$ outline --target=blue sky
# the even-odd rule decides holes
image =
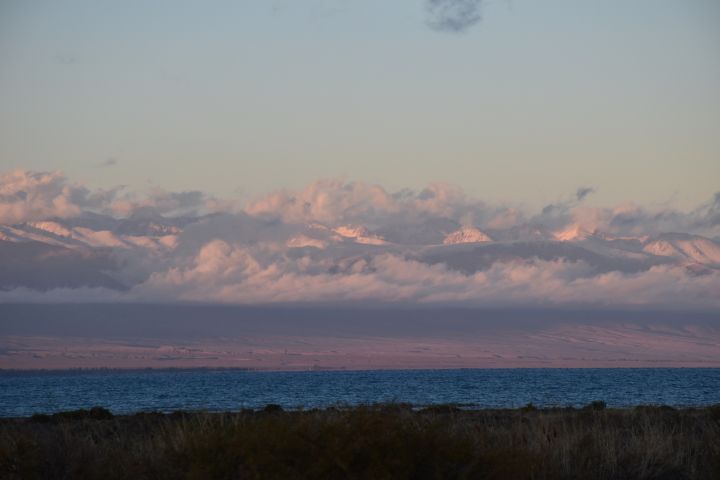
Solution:
[[[299,187],[321,177],[337,177],[380,183],[392,189],[447,181],[482,199],[539,206],[574,192],[581,185],[598,189],[588,201],[601,204],[629,201],[689,208],[709,199],[718,188],[720,169],[720,3],[710,0],[678,1],[486,1],[481,4],[482,21],[460,34],[429,29],[426,2],[353,0],[201,1],[4,1],[0,6],[0,165],[6,169],[60,170],[86,184],[103,187],[124,183],[138,189],[157,185],[176,190],[197,189],[223,196],[253,196],[274,188]]]

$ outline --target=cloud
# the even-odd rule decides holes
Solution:
[[[610,235],[654,235],[665,232],[693,233],[712,237],[720,234],[720,191],[709,201],[692,211],[684,212],[665,207],[654,209],[632,204],[623,204],[612,207],[587,207],[581,202],[595,190],[590,187],[581,187],[568,199],[547,205],[538,214],[511,206],[489,204],[468,196],[459,188],[443,184],[432,184],[420,190],[403,189],[392,193],[380,185],[332,178],[319,180],[299,190],[279,190],[254,199],[240,209],[233,200],[219,199],[197,190],[175,192],[157,188],[142,192],[129,191],[121,186],[108,189],[93,189],[69,180],[61,172],[39,172],[18,170],[0,174],[0,224],[12,224],[56,218],[72,218],[87,212],[97,212],[123,218],[184,215],[195,216],[210,213],[244,213],[247,217],[262,220],[264,224],[303,225],[316,223],[329,227],[361,225],[395,243],[433,243],[441,236],[464,226],[497,231],[502,239],[525,230],[553,231],[575,225]]]
[[[129,192],[122,186],[106,189],[91,190],[84,186],[68,180],[61,172],[55,171],[51,172],[19,170],[0,173],[0,224],[16,224],[53,218],[70,218],[79,216],[84,212],[93,212],[109,214],[122,217],[137,216],[199,214],[232,209],[232,202],[222,201],[198,191],[173,192],[158,188],[143,193]]]
[[[443,184],[432,184],[418,192],[407,189],[396,192],[389,192],[379,185],[360,182],[346,182],[341,179],[321,179],[298,191],[279,190],[249,202],[244,209],[250,215],[281,220],[287,223],[300,223],[315,222],[335,224],[352,223],[362,223],[374,226],[402,220],[423,220],[429,218],[449,218],[458,220],[469,212],[479,216],[484,207],[482,202],[471,200],[458,188]]]
[[[576,194],[576,198],[578,202],[582,201],[590,194],[594,193],[595,189],[591,187],[582,187],[577,189]]]
[[[140,193],[126,189],[94,190],[69,180],[59,173],[16,171],[0,175],[0,246],[31,240],[53,245],[54,260],[40,254],[29,256],[24,264],[2,270],[0,301],[36,300],[41,289],[54,299],[60,287],[67,298],[87,299],[90,291],[98,291],[97,301],[183,302],[187,301],[251,304],[285,302],[376,302],[486,306],[502,305],[561,306],[566,305],[668,307],[712,310],[720,307],[720,244],[712,240],[719,232],[720,194],[690,212],[625,204],[609,207],[590,207],[582,202],[594,189],[585,186],[537,212],[479,201],[453,186],[433,184],[421,189],[389,190],[378,184],[324,178],[297,190],[280,190],[258,197],[239,209],[234,202],[215,198],[195,190],[173,192],[157,188]],[[494,241],[454,245],[444,241],[462,227],[475,229]],[[52,278],[73,278],[72,288]]]
[[[101,168],[111,167],[117,165],[118,162],[116,158],[111,157],[97,163],[97,166]]]
[[[716,232],[720,231],[720,204],[720,191],[715,193],[711,200],[694,211],[692,215],[694,220],[691,228],[707,229]]]
[[[211,206],[213,202],[212,198],[199,191],[170,192],[162,189],[154,189],[143,195],[131,193],[119,198],[115,199],[109,207],[114,214],[125,217],[136,216],[145,217],[161,215],[196,215],[207,206]]]
[[[266,247],[250,247],[215,239],[202,246],[195,255],[175,261],[169,268],[153,273],[149,278],[122,295],[108,290],[62,289],[64,301],[90,299],[95,301],[192,302],[235,304],[305,303],[338,304],[353,302],[393,303],[426,305],[433,304],[489,307],[518,306],[540,307],[579,306],[592,308],[605,307],[634,307],[704,309],[720,309],[720,275],[690,275],[683,267],[660,265],[637,273],[609,272],[595,275],[591,267],[583,262],[551,261],[495,262],[486,270],[465,274],[441,264],[431,265],[395,254],[383,253],[375,256],[347,258],[337,261],[302,256],[293,258]],[[36,292],[25,288],[0,293],[0,301],[43,300]],[[50,290],[47,298],[58,298],[57,290]],[[97,292],[93,298],[88,292]]]
[[[465,31],[481,21],[482,0],[427,0],[426,7],[428,17],[427,24],[435,30],[443,32],[460,33]]]
[[[117,190],[101,190],[91,191],[83,186],[68,182],[60,172],[37,172],[17,170],[6,173],[0,173],[0,224],[7,224],[46,219],[52,217],[66,218],[79,215],[82,211],[102,208],[114,198]]]
[[[556,306],[560,305],[684,307],[689,308],[720,308],[720,275],[691,276],[682,268],[666,265],[656,266],[641,272],[627,273],[613,271],[595,275],[592,268],[584,262],[550,261],[515,262],[495,262],[488,269],[471,274],[465,274],[441,264],[430,265],[398,255],[385,253],[370,257],[347,258],[332,267],[332,261],[316,261],[308,257],[291,258],[250,247],[216,240],[203,246],[197,254],[182,265],[152,275],[148,281],[136,287],[134,292],[141,298],[207,302],[236,303],[318,302],[331,304],[358,301],[423,304],[457,304],[469,306]]]

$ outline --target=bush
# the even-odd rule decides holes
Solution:
[[[284,410],[281,405],[273,404],[268,404],[263,408],[262,412],[265,413],[280,413],[284,411]]]
[[[106,408],[96,406],[89,409],[80,409],[72,411],[62,412],[52,415],[52,419],[63,420],[78,420],[82,419],[99,420],[110,420],[115,416]]]
[[[599,400],[595,401],[592,401],[591,403],[584,407],[584,409],[588,410],[599,411],[605,410],[607,406],[606,402]]]

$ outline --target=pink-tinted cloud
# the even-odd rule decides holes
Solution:
[[[157,189],[142,193],[119,189],[93,190],[72,182],[59,173],[16,171],[0,175],[0,254],[13,255],[24,242],[44,243],[71,261],[51,266],[58,278],[76,278],[77,290],[38,281],[49,278],[51,263],[38,256],[29,256],[23,267],[0,267],[0,301],[61,297],[80,300],[164,302],[187,301],[247,304],[285,302],[385,302],[484,306],[497,305],[564,305],[670,307],[713,310],[720,308],[720,244],[715,237],[720,227],[719,196],[689,213],[627,204],[604,208],[586,206],[583,201],[593,190],[585,187],[536,213],[515,206],[493,205],[472,198],[452,186],[432,185],[422,190],[389,191],[379,185],[335,179],[319,180],[298,191],[282,190],[260,197],[238,210],[232,200],[215,199],[198,191],[173,192]],[[103,264],[88,262],[83,252],[102,252]],[[43,285],[43,293],[32,290],[33,285]],[[118,288],[87,290],[111,285]],[[58,274],[60,266],[68,275]]]
[[[109,203],[115,195],[116,190],[101,190],[91,191],[80,185],[68,182],[60,172],[36,172],[17,170],[12,172],[0,173],[0,224],[9,224],[37,220],[42,220],[52,217],[66,218],[79,215],[83,210],[101,208]]]
[[[109,213],[119,217],[128,217],[134,215],[172,215],[204,213],[232,209],[231,203],[221,201],[198,191],[171,192],[157,188],[143,194],[129,191],[121,186],[105,190],[101,189],[92,190],[78,183],[69,181],[61,172],[44,172],[17,170],[0,174],[0,224],[13,224],[57,218],[74,218],[85,212]]]
[[[385,190],[382,186],[361,182],[346,182],[340,179],[324,179],[315,182],[299,191],[282,190],[268,194],[248,203],[244,211],[252,215],[279,218],[288,223],[318,222],[335,224],[342,223],[378,223],[401,215],[416,218],[422,216],[448,217],[458,219],[467,213],[483,209],[483,203],[468,198],[460,189],[448,185],[433,184],[418,192],[407,190],[391,193]]]
[[[597,275],[586,263],[562,261],[496,262],[489,269],[468,275],[448,268],[442,264],[431,265],[392,254],[382,254],[368,258],[359,257],[337,262],[333,260],[314,260],[307,256],[292,258],[268,252],[267,248],[249,247],[214,240],[202,247],[196,256],[182,265],[152,275],[148,281],[136,287],[135,293],[140,296],[159,296],[168,300],[205,301],[229,303],[317,302],[328,303],[369,300],[382,302],[423,303],[450,303],[479,306],[516,305],[554,306],[570,304],[574,305],[609,306],[615,305],[720,308],[720,274],[694,275],[682,267],[666,265],[653,267],[645,271],[630,274],[614,271]]]

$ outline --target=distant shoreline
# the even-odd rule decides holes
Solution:
[[[428,367],[398,368],[347,368],[343,367],[313,368],[298,368],[286,369],[209,366],[187,367],[106,367],[48,368],[8,369],[0,368],[0,375],[7,374],[55,373],[59,374],[70,373],[130,373],[155,372],[159,373],[168,372],[218,372],[227,371],[257,373],[299,373],[306,372],[311,373],[326,372],[330,373],[337,372],[404,372],[415,371],[419,372],[434,371],[508,370],[576,370],[580,371],[605,370],[720,370],[720,365],[716,366],[633,366],[589,367],[547,366],[539,367],[522,366],[518,367],[440,367],[436,368]]]

